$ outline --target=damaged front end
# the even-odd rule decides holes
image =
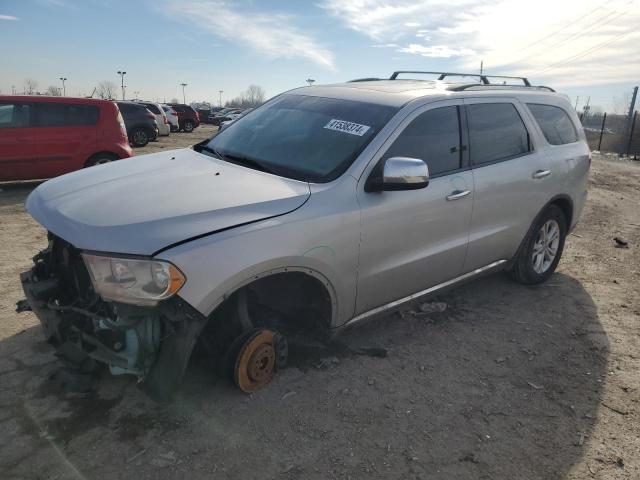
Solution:
[[[168,397],[180,383],[195,341],[206,319],[176,295],[138,306],[119,301],[104,301],[105,293],[95,291],[96,267],[89,271],[80,251],[57,236],[49,233],[49,246],[34,257],[34,267],[20,275],[26,300],[18,303],[18,311],[32,310],[41,322],[46,340],[56,348],[58,356],[67,363],[86,371],[94,369],[95,362],[106,364],[113,375],[128,374],[137,376],[144,389],[159,400]]]

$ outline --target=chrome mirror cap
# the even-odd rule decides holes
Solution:
[[[421,189],[427,187],[429,183],[429,172],[428,167],[425,161],[420,159],[405,157],[392,157],[378,164],[365,184],[365,192],[371,192],[409,190]]]

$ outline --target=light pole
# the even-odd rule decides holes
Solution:
[[[136,102],[138,100],[138,96],[140,92],[138,91],[134,91],[135,97]]]
[[[183,103],[186,104],[185,89],[185,87],[189,84],[185,83],[181,83],[183,94]]]
[[[222,107],[222,99],[221,101],[223,90],[219,90],[219,106]]]
[[[128,72],[124,71],[118,71],[117,74],[121,76],[121,81],[122,97],[123,102],[125,99],[125,92],[124,79],[124,75]]]
[[[66,88],[65,84],[66,80],[69,80],[65,77],[62,77],[58,78],[62,81],[63,89],[63,96],[66,96]]]
[[[305,81],[307,82],[310,87],[315,81],[315,79],[309,78],[308,77]]]
[[[15,85],[13,85],[11,86],[12,90],[12,95],[15,95],[16,94],[16,90]]]

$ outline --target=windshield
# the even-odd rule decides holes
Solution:
[[[204,146],[204,150],[213,151],[225,160],[245,160],[244,164],[252,168],[262,165],[263,170],[291,178],[320,183],[331,181],[341,175],[397,110],[397,108],[360,102],[299,95],[282,95],[237,120],[233,125],[221,132]]]

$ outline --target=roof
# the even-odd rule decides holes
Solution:
[[[84,104],[109,103],[113,103],[113,101],[94,98],[59,96],[31,95],[0,95],[0,101],[7,102],[43,102],[66,103]]]
[[[410,80],[399,79],[395,80],[368,80],[297,88],[289,92],[290,94],[316,96],[358,101],[393,106],[399,108],[411,101],[419,98],[430,97],[434,100],[441,98],[459,98],[463,96],[522,94],[532,93],[537,94],[558,95],[547,87],[533,87],[493,84],[489,85],[462,83],[454,83],[437,80]]]

